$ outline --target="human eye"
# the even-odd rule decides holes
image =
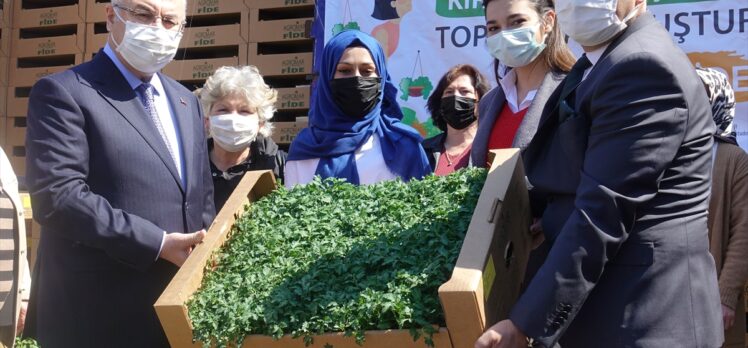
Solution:
[[[169,28],[171,28],[179,26],[180,24],[176,17],[164,17],[162,20],[163,25],[168,29]]]

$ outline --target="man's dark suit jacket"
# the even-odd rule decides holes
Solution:
[[[545,262],[511,312],[510,319],[526,334],[544,346],[552,346],[559,342],[564,347],[718,347],[722,340],[722,320],[714,262],[709,252],[707,233],[707,208],[710,186],[712,138],[715,130],[704,88],[685,54],[672,42],[669,35],[650,14],[643,14],[612,42],[577,90],[573,114],[563,118],[556,107],[561,87],[551,97],[542,116],[538,132],[523,155],[528,177],[535,190],[545,195],[547,204],[542,222],[546,237],[553,244]]]
[[[36,337],[42,347],[169,347],[153,308],[154,303],[177,270],[173,264],[158,258],[164,231],[187,233],[207,228],[214,218],[213,195],[201,109],[196,98],[177,82],[163,75],[159,75],[175,115],[183,156],[186,186],[182,184],[166,146],[137,96],[124,77],[107,55],[100,51],[93,60],[61,73],[42,78],[32,89],[29,105],[27,139],[28,182],[35,219],[43,226],[33,282],[26,336]]]

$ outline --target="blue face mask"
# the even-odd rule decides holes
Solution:
[[[540,23],[529,27],[525,27],[509,30],[503,30],[496,34],[487,38],[486,41],[487,48],[493,57],[497,59],[506,66],[513,67],[521,67],[529,64],[537,58],[542,53],[546,46],[546,43],[538,43],[535,39],[537,33],[540,29]]]

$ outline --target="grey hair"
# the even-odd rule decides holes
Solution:
[[[111,0],[110,4],[113,5],[121,5],[122,1],[123,0]],[[188,8],[188,4],[190,0],[184,0],[185,8],[185,13],[186,13]]]
[[[262,126],[259,133],[266,137],[271,137],[273,127],[270,121],[276,111],[277,91],[269,87],[264,81],[258,70],[255,66],[243,66],[239,67],[225,66],[216,70],[212,76],[208,78],[204,85],[199,92],[199,98],[206,116],[209,115],[212,106],[218,101],[224,98],[234,95],[244,97],[250,106],[255,108]]]

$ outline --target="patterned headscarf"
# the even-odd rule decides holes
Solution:
[[[699,68],[696,69],[697,73],[702,80],[707,92],[708,97],[712,108],[713,119],[717,127],[715,136],[725,141],[737,145],[736,133],[733,128],[733,121],[736,103],[734,91],[729,83],[728,78],[724,73],[711,68]]]

